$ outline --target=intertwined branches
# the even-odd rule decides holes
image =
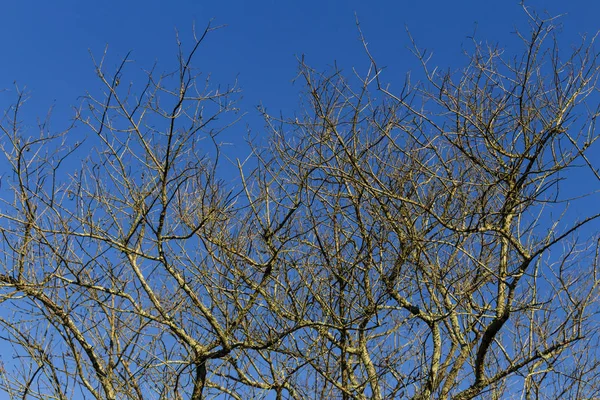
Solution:
[[[521,38],[525,46],[521,56],[509,59],[500,49],[475,43],[465,68],[454,73],[432,69],[426,54],[415,46],[414,53],[423,64],[424,80],[394,93],[383,84],[384,75],[364,44],[371,65],[366,75],[344,76],[341,71],[317,72],[300,59],[299,79],[304,85],[302,110],[292,119],[264,114],[269,146],[254,144],[252,171],[241,165],[238,185],[220,180],[221,150],[218,134],[237,121],[236,88],[214,89],[192,65],[193,57],[212,28],[207,28],[186,54],[179,42],[178,69],[167,75],[149,71],[144,86],[126,84],[129,56],[109,75],[104,56],[94,64],[104,93],[87,95],[77,112],[75,126],[54,135],[44,123],[34,137],[18,119],[25,97],[21,94],[1,122],[3,151],[10,169],[2,189],[0,285],[2,340],[12,346],[14,359],[4,359],[1,388],[15,398],[181,399],[224,398],[423,398],[590,398],[598,395],[597,327],[598,321],[597,242],[586,240],[584,232],[599,216],[593,210],[574,220],[565,211],[579,202],[562,189],[577,173],[596,174],[589,151],[596,139],[594,96],[598,75],[597,54],[588,41],[564,54],[557,47],[553,21],[530,16],[532,30]],[[72,138],[85,130],[85,140]]]

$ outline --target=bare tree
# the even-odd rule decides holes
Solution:
[[[399,94],[391,93],[382,82],[383,74],[372,57],[368,75],[346,78],[337,69],[329,74],[318,73],[302,62],[299,70],[306,87],[304,114],[287,121],[268,117],[275,145],[265,166],[273,177],[259,192],[275,185],[279,194],[272,202],[293,204],[298,209],[291,265],[295,265],[295,275],[310,292],[310,309],[290,318],[305,325],[316,324],[312,334],[285,347],[305,363],[312,382],[297,383],[324,398],[459,398],[592,398],[598,395],[597,343],[598,313],[597,236],[588,240],[581,229],[599,216],[596,210],[582,210],[579,219],[562,217],[577,201],[562,185],[584,171],[594,180],[588,194],[599,178],[586,153],[597,137],[594,127],[599,108],[586,101],[596,89],[598,73],[597,52],[586,42],[565,55],[559,52],[551,20],[542,20],[530,14],[531,33],[520,36],[526,49],[520,56],[506,59],[501,49],[475,43],[468,65],[458,73],[431,71],[426,54],[415,46],[414,53],[423,63],[425,83],[406,84]],[[379,101],[370,93],[375,88]]]
[[[247,248],[249,227],[241,220],[243,207],[235,205],[240,199],[215,176],[219,152],[217,135],[237,118],[233,100],[237,88],[212,89],[191,66],[191,59],[210,30],[209,26],[186,56],[180,44],[179,68],[171,74],[157,75],[151,71],[143,88],[125,84],[127,57],[110,77],[105,71],[104,58],[96,62],[98,78],[105,88],[102,97],[88,95],[77,114],[78,129],[54,135],[42,124],[39,137],[27,136],[18,117],[24,100],[21,96],[2,124],[4,153],[11,166],[10,184],[15,199],[5,199],[2,215],[3,227],[2,289],[4,338],[15,347],[15,359],[9,363],[16,375],[3,374],[3,389],[14,397],[51,398],[93,397],[100,399],[135,398],[201,399],[208,394],[225,393],[237,398],[236,386],[247,382],[246,391],[270,389],[278,383],[255,378],[254,357],[244,353],[269,348],[294,326],[278,325],[259,301],[267,267],[262,264],[248,264]],[[74,143],[73,137],[82,129],[93,134],[81,143]],[[236,379],[212,379],[233,374],[228,370],[240,364]],[[78,156],[82,165],[66,171]]]
[[[179,43],[178,70],[169,74],[148,73],[145,85],[126,84],[129,56],[109,75],[103,58],[95,63],[103,95],[88,94],[76,115],[74,127],[52,134],[46,121],[33,136],[18,116],[26,97],[21,93],[2,121],[2,149],[12,171],[5,175],[1,210],[0,317],[3,344],[12,346],[13,359],[3,358],[0,387],[13,398],[101,399],[306,398],[376,399],[393,398],[592,398],[598,396],[598,238],[587,230],[600,214],[584,209],[576,219],[566,213],[580,201],[564,189],[576,173],[598,178],[589,150],[597,138],[595,124],[599,109],[592,102],[598,76],[597,54],[591,40],[563,54],[558,49],[553,22],[529,14],[531,27],[520,56],[509,58],[498,48],[474,43],[466,68],[454,73],[431,69],[426,52],[413,48],[423,67],[424,82],[407,82],[399,93],[387,89],[382,72],[364,43],[370,67],[366,75],[344,76],[340,70],[320,74],[301,60],[299,77],[304,83],[304,104],[294,118],[273,117],[264,111],[269,147],[255,143],[251,171],[241,163],[238,185],[220,180],[221,150],[218,134],[237,121],[236,87],[213,88],[192,65],[193,56],[212,27],[205,30],[187,54]]]

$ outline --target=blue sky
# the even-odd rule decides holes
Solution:
[[[55,104],[55,123],[69,116],[69,108],[78,102],[77,97],[97,87],[89,51],[98,56],[109,45],[109,69],[116,67],[120,58],[130,51],[138,69],[149,68],[158,61],[158,69],[170,70],[175,61],[175,29],[179,30],[182,40],[190,42],[193,22],[200,29],[212,18],[215,25],[225,24],[225,28],[212,34],[196,60],[196,66],[213,74],[213,81],[225,85],[238,79],[244,95],[242,107],[249,111],[262,102],[273,113],[292,111],[298,102],[298,89],[290,84],[296,73],[296,57],[304,53],[309,64],[321,69],[336,63],[343,69],[366,70],[368,63],[359,43],[354,14],[358,15],[364,32],[380,65],[387,65],[385,80],[401,85],[405,72],[419,68],[407,49],[408,41],[405,25],[420,45],[434,51],[434,64],[442,66],[459,66],[464,60],[461,55],[462,46],[468,44],[468,37],[476,31],[478,38],[511,46],[519,46],[513,33],[516,26],[523,27],[526,19],[518,1],[405,1],[322,1],[202,1],[182,0],[175,2],[151,0],[89,2],[72,0],[36,1],[19,0],[3,3],[0,24],[0,89],[11,90],[0,94],[0,107],[12,100],[13,82],[26,87],[31,94],[28,116],[43,115],[50,105]],[[540,13],[566,14],[562,21],[565,27],[564,40],[569,43],[577,40],[577,34],[594,33],[600,28],[597,18],[600,3],[589,1],[552,1],[527,2]]]
[[[20,87],[26,86],[32,97],[23,115],[33,127],[37,116],[43,117],[50,106],[54,105],[54,126],[58,129],[67,125],[72,116],[71,107],[79,103],[78,97],[98,88],[90,52],[99,57],[107,44],[109,49],[108,70],[113,70],[130,50],[136,63],[129,75],[133,80],[136,72],[158,63],[158,70],[172,70],[176,60],[175,30],[179,30],[181,39],[190,43],[193,23],[201,30],[212,18],[214,25],[227,25],[210,35],[197,57],[195,65],[213,76],[213,83],[226,85],[237,80],[243,91],[242,109],[248,113],[243,121],[228,132],[243,158],[243,139],[248,125],[256,136],[261,134],[262,123],[254,109],[261,103],[272,113],[292,114],[299,101],[299,86],[291,84],[297,70],[297,57],[304,54],[309,65],[322,70],[335,63],[344,70],[366,71],[368,63],[359,41],[355,21],[355,13],[379,65],[387,67],[384,80],[401,87],[406,72],[418,69],[417,62],[407,49],[409,42],[405,27],[409,29],[418,44],[434,52],[433,64],[443,67],[458,67],[465,61],[461,53],[475,31],[478,39],[499,43],[516,52],[522,48],[514,32],[516,27],[526,28],[526,17],[518,0],[430,0],[368,0],[329,1],[325,0],[205,1],[111,0],[97,1],[55,0],[49,1],[14,0],[2,2],[0,19],[0,91],[0,109],[4,110],[14,99],[14,81]],[[600,29],[600,2],[594,1],[527,1],[538,13],[563,14],[564,33],[561,40],[566,44],[577,42],[582,34],[592,35]]]

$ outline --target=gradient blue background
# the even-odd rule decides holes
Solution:
[[[143,78],[141,68],[151,68],[156,61],[158,71],[172,70],[176,65],[175,29],[179,30],[181,39],[190,44],[193,22],[200,31],[212,18],[214,25],[228,25],[209,36],[196,58],[195,66],[212,74],[213,83],[226,85],[237,80],[244,93],[240,106],[247,113],[243,121],[227,132],[232,154],[244,158],[247,152],[243,140],[250,128],[253,135],[260,137],[263,125],[255,108],[261,103],[272,113],[292,114],[299,101],[299,85],[291,83],[297,72],[297,57],[304,55],[308,63],[318,69],[325,69],[334,63],[350,74],[353,68],[365,72],[370,64],[362,49],[355,23],[355,12],[360,20],[362,29],[380,66],[387,66],[384,79],[396,87],[401,87],[406,72],[418,69],[418,63],[407,48],[410,44],[406,26],[420,46],[433,51],[432,65],[455,68],[465,63],[463,50],[469,46],[471,36],[507,47],[510,53],[520,51],[523,45],[514,33],[516,27],[526,29],[527,18],[518,0],[446,0],[424,1],[408,0],[292,1],[288,0],[252,1],[167,1],[149,0],[121,1],[4,0],[0,8],[0,91],[0,110],[4,109],[15,100],[14,81],[20,87],[26,86],[31,96],[22,118],[26,124],[34,128],[38,116],[43,118],[50,106],[54,106],[53,129],[66,127],[73,114],[71,109],[88,90],[93,92],[99,88],[90,54],[100,56],[108,44],[107,71],[113,70],[129,50],[137,64],[129,68],[127,79]],[[526,1],[537,13],[552,15],[562,14],[563,33],[561,39],[565,46],[580,41],[580,35],[593,36],[599,29],[600,1],[542,1]],[[590,180],[591,174],[585,174],[575,183],[592,191],[599,189],[599,182]],[[4,363],[9,363],[10,349],[0,349]],[[7,169],[0,164],[0,175]],[[598,204],[587,201],[589,207]]]
[[[526,16],[518,1],[407,1],[324,1],[199,1],[183,0],[175,1],[139,0],[131,1],[20,0],[4,1],[0,10],[0,89],[10,90],[0,94],[0,107],[14,100],[14,80],[21,87],[26,86],[31,95],[26,116],[43,115],[51,104],[55,106],[55,124],[68,117],[70,107],[78,103],[77,97],[98,88],[89,51],[99,57],[107,44],[109,49],[108,70],[112,70],[130,49],[138,71],[158,63],[158,70],[170,70],[176,65],[175,29],[179,30],[182,41],[190,43],[193,22],[201,30],[211,18],[214,25],[225,24],[226,28],[213,33],[196,59],[196,66],[213,74],[213,82],[225,85],[238,79],[244,97],[241,106],[248,112],[262,102],[272,113],[289,112],[298,104],[298,88],[290,85],[296,73],[297,57],[304,54],[308,63],[320,70],[335,63],[349,73],[354,66],[359,72],[367,70],[368,62],[362,50],[355,24],[355,12],[380,66],[388,66],[384,80],[400,86],[407,70],[418,70],[418,65],[407,49],[409,42],[405,26],[420,45],[434,52],[433,64],[443,67],[456,67],[464,63],[463,48],[469,45],[469,37],[475,32],[478,39],[499,43],[516,52],[522,48],[514,32],[516,27],[525,28]],[[557,1],[527,1],[538,13],[563,14],[564,33],[561,38],[566,44],[577,42],[579,34],[594,34],[600,27],[598,20],[600,1]],[[247,118],[254,120],[252,112]],[[132,78],[130,67],[128,78]]]

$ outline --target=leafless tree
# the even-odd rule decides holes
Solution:
[[[433,69],[427,54],[415,45],[414,52],[423,65],[423,82],[408,81],[398,93],[389,89],[364,40],[369,68],[366,74],[321,73],[300,60],[299,78],[304,85],[302,109],[292,119],[264,114],[269,146],[254,142],[252,161],[239,164],[240,180],[234,184],[221,180],[222,151],[218,135],[237,121],[236,86],[221,89],[210,85],[192,65],[193,56],[212,27],[205,30],[186,54],[181,43],[177,70],[169,75],[149,71],[144,87],[126,83],[129,56],[109,75],[104,57],[95,63],[104,94],[87,94],[71,128],[54,134],[45,121],[34,136],[19,119],[26,98],[23,92],[1,122],[3,152],[10,167],[2,186],[0,287],[2,342],[12,350],[4,353],[0,387],[13,398],[101,399],[306,398],[376,399],[393,398],[592,398],[600,396],[598,348],[598,236],[592,229],[600,214],[582,206],[575,218],[568,212],[594,192],[599,178],[589,151],[596,139],[598,58],[591,39],[563,54],[558,48],[553,21],[530,15],[531,31],[521,36],[525,51],[511,58],[499,48],[474,42],[466,68],[452,73]],[[567,189],[576,174],[588,174],[592,183],[575,197]]]
[[[102,97],[87,95],[75,118],[79,126],[69,132],[51,135],[43,124],[37,137],[28,136],[18,118],[23,96],[5,117],[3,150],[13,170],[9,178],[14,199],[5,198],[3,209],[2,318],[5,341],[14,345],[15,359],[6,361],[2,388],[14,397],[53,398],[93,397],[100,399],[135,398],[201,398],[210,393],[227,393],[236,398],[247,398],[236,394],[237,386],[267,390],[278,384],[265,378],[256,381],[254,373],[269,374],[255,366],[257,356],[247,353],[269,348],[295,326],[278,323],[261,303],[261,282],[267,274],[264,264],[248,264],[248,237],[251,226],[241,221],[243,207],[236,205],[240,196],[232,192],[215,175],[219,150],[217,135],[236,119],[233,99],[237,88],[212,89],[191,66],[192,58],[211,28],[206,29],[187,56],[180,45],[179,66],[175,73],[157,76],[152,70],[142,89],[124,83],[128,57],[110,77],[105,71],[104,58],[96,62],[98,78],[105,88]],[[80,130],[93,133],[80,143],[73,143]],[[73,158],[82,163],[73,169]],[[9,376],[8,365],[17,374]]]
[[[367,76],[344,77],[338,69],[329,74],[318,73],[302,62],[299,75],[306,85],[304,113],[287,121],[267,116],[275,145],[264,164],[272,179],[262,178],[261,194],[276,192],[271,202],[296,211],[294,247],[283,265],[293,265],[294,275],[310,292],[309,308],[289,317],[315,327],[310,334],[283,347],[305,363],[306,381],[297,384],[322,398],[458,398],[592,398],[598,395],[597,345],[598,313],[597,236],[581,229],[599,217],[597,210],[582,209],[579,218],[563,216],[569,207],[577,207],[577,201],[565,186],[574,174],[586,173],[593,181],[585,193],[594,192],[598,176],[586,152],[597,138],[594,126],[599,110],[588,101],[597,88],[598,64],[591,40],[565,54],[559,52],[552,20],[542,20],[530,14],[531,33],[520,36],[525,49],[521,55],[507,59],[501,49],[475,43],[467,67],[455,73],[430,70],[427,54],[415,46],[414,51],[423,66],[425,82],[412,85],[408,81],[399,94],[388,90],[373,57]]]

